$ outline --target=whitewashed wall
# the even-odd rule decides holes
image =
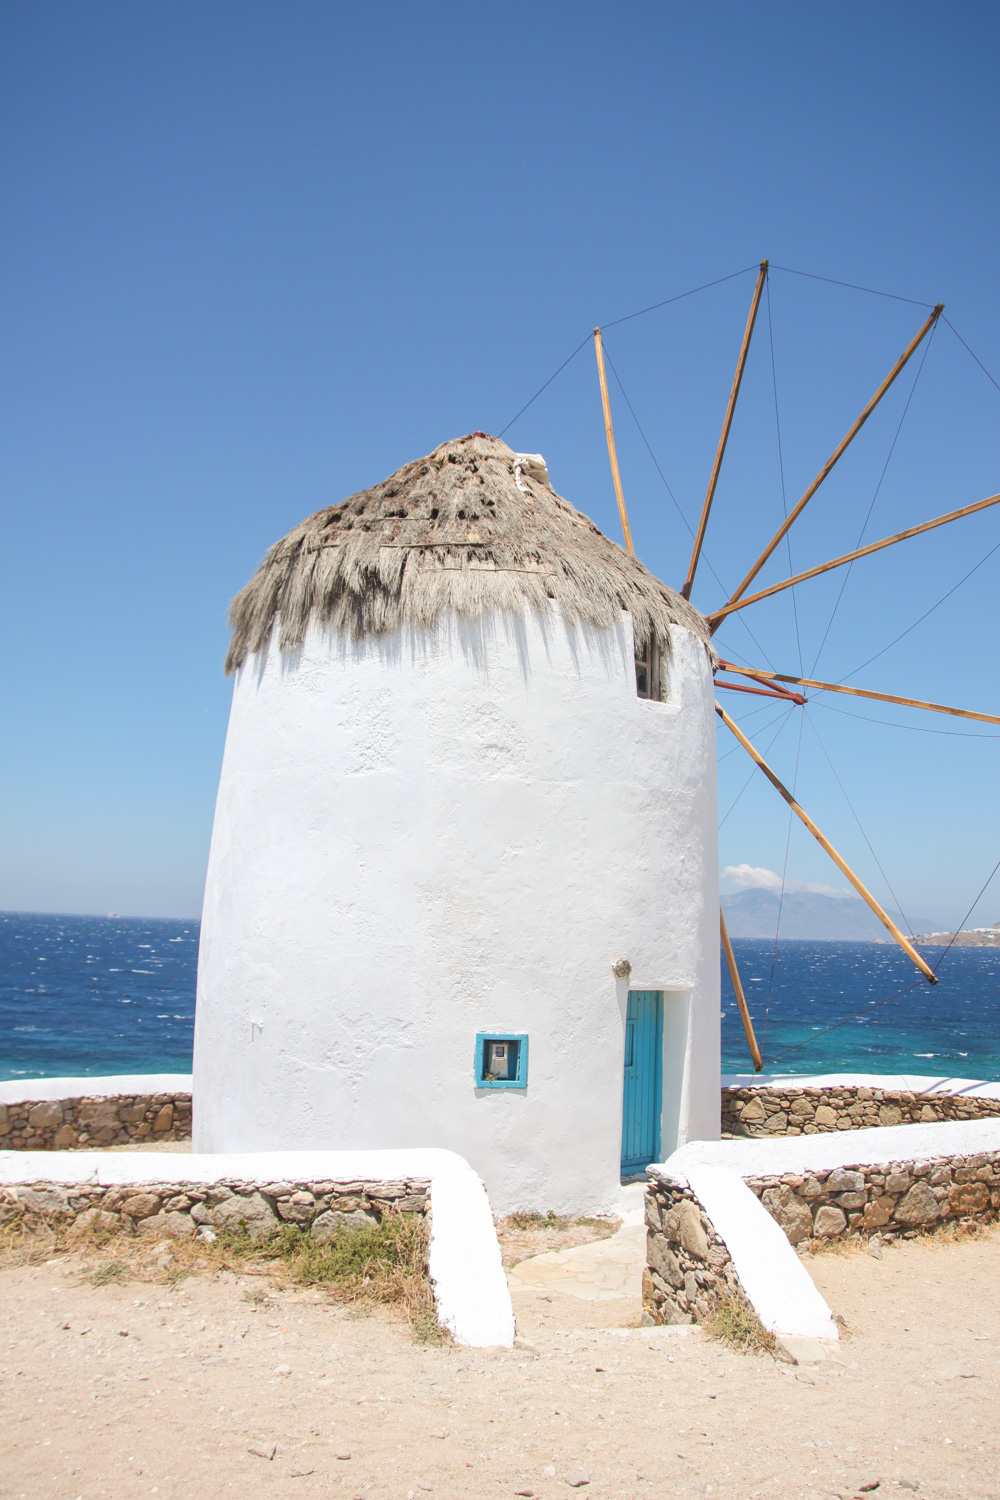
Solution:
[[[675,628],[669,704],[636,698],[630,620],[608,631],[569,627],[553,616],[445,617],[434,632],[408,632],[352,645],[317,628],[296,653],[271,651],[248,661],[237,676],[214,827],[202,925],[194,1062],[194,1146],[197,1151],[443,1147],[462,1153],[484,1178],[496,1212],[519,1207],[577,1212],[610,1208],[618,1196],[625,1000],[628,986],[611,975],[617,956],[632,960],[632,988],[661,988],[665,993],[663,1157],[688,1140],[719,1135],[719,967],[714,724],[711,675],[704,647]],[[529,1033],[528,1089],[476,1091],[472,1074],[476,1031]]]

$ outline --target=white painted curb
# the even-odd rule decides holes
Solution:
[[[224,1180],[256,1182],[339,1180],[395,1181],[405,1177],[430,1179],[432,1220],[429,1262],[439,1320],[460,1344],[474,1347],[513,1346],[514,1317],[489,1203],[483,1184],[462,1156],[440,1148],[367,1151],[310,1151],[216,1154],[0,1151],[0,1185],[45,1181],[68,1185],[88,1182],[103,1185],[184,1182],[209,1184]]]
[[[832,1313],[784,1233],[743,1180],[735,1172],[716,1166],[691,1167],[684,1175],[716,1231],[726,1245],[745,1292],[765,1327],[776,1335],[836,1341],[839,1335]]]
[[[190,1094],[192,1090],[192,1076],[177,1074],[143,1074],[66,1078],[17,1079],[0,1082],[0,1104],[6,1105],[88,1097],[108,1097],[156,1094]]]
[[[872,1166],[899,1161],[925,1161],[941,1157],[1000,1151],[1000,1117],[979,1120],[938,1122],[872,1127],[857,1130],[822,1132],[794,1137],[746,1137],[721,1141],[690,1142],[669,1157],[669,1170],[683,1174],[697,1166],[725,1167],[744,1178],[830,1170],[842,1166]]]
[[[879,1075],[844,1073],[813,1075],[745,1074],[722,1074],[721,1082],[722,1089],[745,1088],[771,1088],[779,1090],[868,1087],[874,1089],[922,1094],[938,1094],[996,1099],[1000,1097],[1000,1082],[926,1075]]]

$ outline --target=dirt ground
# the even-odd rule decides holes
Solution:
[[[818,1256],[809,1269],[849,1331],[833,1358],[806,1368],[733,1353],[695,1331],[586,1326],[614,1306],[619,1325],[637,1321],[638,1306],[518,1297],[519,1326],[532,1347],[487,1351],[415,1345],[407,1328],[382,1314],[360,1318],[311,1291],[276,1291],[260,1278],[205,1271],[169,1286],[140,1281],[94,1286],[75,1255],[0,1272],[0,1495],[5,1500],[83,1500],[154,1495],[179,1500],[218,1494],[383,1500],[580,1493],[596,1497],[731,1496],[736,1500],[870,1494],[975,1499],[1000,1496],[997,1439],[1000,1386],[1000,1231],[984,1239],[944,1245],[916,1241],[885,1249],[881,1261],[864,1254]]]

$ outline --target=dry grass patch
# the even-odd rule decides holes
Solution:
[[[438,1324],[428,1270],[429,1227],[422,1217],[387,1212],[378,1224],[345,1228],[321,1243],[295,1225],[286,1224],[270,1237],[254,1239],[245,1231],[224,1231],[209,1242],[203,1239],[158,1241],[117,1231],[74,1234],[72,1225],[62,1226],[32,1214],[7,1223],[0,1231],[0,1266],[36,1264],[73,1251],[82,1255],[81,1273],[96,1286],[133,1279],[167,1286],[201,1270],[227,1270],[280,1286],[310,1286],[322,1290],[332,1300],[365,1311],[378,1306],[391,1308],[409,1323],[417,1339],[423,1342],[447,1341],[447,1334]],[[267,1291],[248,1293],[256,1300],[266,1300]]]
[[[743,1296],[730,1294],[721,1297],[709,1317],[700,1324],[709,1336],[726,1344],[737,1352],[758,1354],[763,1353],[776,1354],[778,1346],[774,1335],[765,1328],[752,1306]]]

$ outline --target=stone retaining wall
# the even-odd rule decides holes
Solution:
[[[840,1086],[784,1089],[769,1086],[722,1089],[721,1124],[723,1138],[791,1136],[913,1123],[977,1119],[1000,1116],[1000,1099],[938,1093],[930,1094],[862,1086]]]
[[[185,1182],[114,1185],[85,1184],[69,1186],[44,1181],[0,1188],[0,1225],[24,1224],[27,1229],[47,1227],[71,1239],[96,1232],[121,1232],[160,1239],[181,1238],[213,1239],[218,1231],[245,1229],[255,1239],[265,1239],[286,1223],[296,1224],[321,1241],[342,1228],[376,1223],[389,1211],[424,1215],[430,1211],[430,1181],[423,1179],[395,1181],[328,1181],[255,1183],[244,1181],[221,1181],[210,1185]]]
[[[0,1104],[0,1150],[58,1150],[101,1147],[131,1142],[184,1140],[191,1137],[192,1102],[190,1094],[157,1093],[151,1094],[76,1097],[64,1099]]]
[[[812,1242],[853,1235],[879,1234],[884,1239],[913,1236],[946,1221],[994,1222],[1000,1210],[1000,1152],[873,1165],[846,1166],[802,1175],[793,1174],[745,1179],[792,1244],[806,1251]]]
[[[742,1290],[731,1257],[689,1188],[655,1182],[648,1187],[645,1197],[645,1218],[647,1229],[647,1251],[642,1283],[642,1326],[692,1323],[708,1316],[723,1296],[739,1295]]]

